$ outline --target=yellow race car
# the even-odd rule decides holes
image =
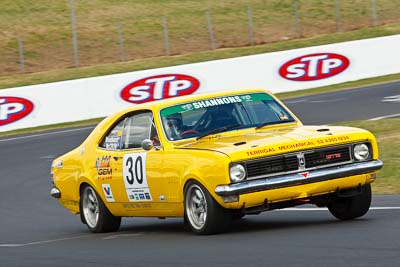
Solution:
[[[79,147],[53,161],[51,169],[53,184],[50,194],[74,214],[80,214],[81,221],[93,232],[118,231],[122,217],[182,217],[191,230],[198,234],[213,234],[225,230],[232,219],[269,210],[285,208],[308,203],[327,207],[337,219],[346,220],[363,216],[369,209],[371,201],[371,183],[375,180],[377,171],[384,165],[378,158],[378,149],[375,137],[368,131],[356,128],[331,126],[303,126],[299,119],[268,91],[257,89],[252,89],[173,98],[136,105],[104,119]]]

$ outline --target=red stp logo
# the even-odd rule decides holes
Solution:
[[[0,96],[0,126],[6,125],[17,121],[25,117],[31,113],[35,105],[30,101],[26,99],[18,97],[4,97]]]
[[[192,94],[194,92],[199,88],[200,84],[199,80],[193,77],[188,75],[178,74],[166,74],[146,78],[136,81],[124,87],[120,94],[121,98],[128,102],[136,104],[162,99]]]
[[[299,57],[291,60],[285,63],[279,70],[279,74],[284,78],[289,80],[298,81],[311,81],[323,79],[331,77],[340,73],[347,69],[350,64],[350,60],[346,57],[342,55],[331,53],[319,53],[315,54],[311,54]]]

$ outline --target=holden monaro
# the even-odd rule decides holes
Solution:
[[[368,131],[356,128],[332,126],[303,126],[299,119],[280,101],[266,90],[254,89],[173,98],[136,105],[104,119],[79,147],[53,161],[51,169],[53,184],[50,194],[62,205],[74,214],[80,214],[80,219],[93,232],[118,231],[122,217],[184,217],[184,221],[192,231],[198,234],[211,234],[225,230],[232,219],[238,219],[246,215],[305,204],[324,206],[338,219],[347,220],[363,216],[369,210],[371,201],[371,185],[383,163],[378,158],[378,149],[375,137]]]

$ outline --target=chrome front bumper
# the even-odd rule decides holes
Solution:
[[[312,170],[298,173],[273,177],[257,179],[234,184],[217,186],[215,190],[216,195],[225,196],[237,195],[267,190],[279,188],[306,184],[328,180],[363,174],[379,170],[383,167],[383,162],[380,160],[374,160],[376,161],[360,162],[336,167]]]

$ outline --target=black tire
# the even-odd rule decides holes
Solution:
[[[119,217],[112,215],[94,189],[91,186],[87,185],[81,189],[80,204],[81,220],[85,223],[91,232],[96,233],[113,232],[118,230],[120,226],[121,222],[121,217]]]
[[[199,235],[207,235],[219,233],[227,229],[232,219],[229,211],[220,206],[203,186],[197,182],[191,181],[185,186],[184,203],[184,220],[192,232]]]
[[[361,187],[361,193],[357,195],[349,197],[341,197],[335,196],[328,202],[327,206],[332,215],[341,220],[349,220],[360,217],[366,214],[370,208],[372,196],[371,189],[371,184],[367,184]]]

